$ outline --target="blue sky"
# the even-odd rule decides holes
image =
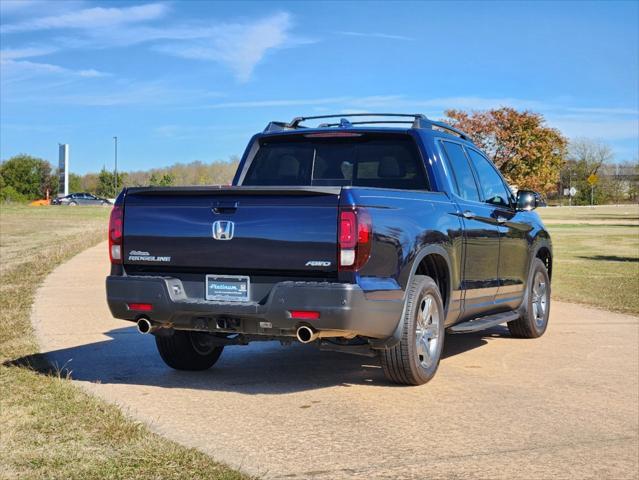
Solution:
[[[241,154],[250,135],[262,129],[269,120],[286,120],[301,114],[386,111],[423,113],[439,119],[446,108],[483,109],[506,105],[544,113],[549,125],[560,129],[568,137],[591,137],[610,143],[618,160],[636,160],[639,143],[639,2],[444,2],[208,2],[202,1],[144,2],[1,0],[0,159],[23,151],[57,162],[57,143],[71,144],[71,170],[80,173],[113,167],[113,135],[119,138],[119,167],[125,171],[199,160],[206,162]]]

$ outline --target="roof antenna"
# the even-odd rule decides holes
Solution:
[[[339,127],[342,128],[348,128],[352,127],[352,125],[350,121],[345,118],[341,118],[340,120]]]

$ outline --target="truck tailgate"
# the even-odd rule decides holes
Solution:
[[[134,266],[138,270],[151,266],[150,270],[183,271],[198,271],[210,273],[241,272],[312,272],[337,273],[337,222],[340,187],[321,188],[307,187],[280,188],[264,187],[190,187],[185,188],[151,188],[129,189],[124,204],[124,222],[123,257],[124,265]]]

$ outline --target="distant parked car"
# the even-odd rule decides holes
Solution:
[[[62,197],[56,198],[50,202],[54,205],[66,205],[70,206],[85,205],[98,205],[105,206],[113,204],[107,199],[98,197],[92,194],[88,193],[75,193]]]

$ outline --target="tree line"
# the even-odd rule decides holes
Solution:
[[[88,192],[104,198],[114,198],[123,187],[146,186],[199,185],[230,184],[239,161],[238,156],[233,156],[227,161],[219,160],[209,163],[195,161],[187,164],[179,163],[166,167],[143,171],[117,172],[117,189],[115,172],[103,168],[100,172],[81,175],[69,173],[69,192]],[[46,160],[24,154],[20,154],[0,163],[0,201],[23,202],[47,197],[47,192],[52,199],[58,192],[58,174]]]
[[[577,191],[571,199],[572,204],[581,204],[638,201],[639,164],[636,158],[632,162],[613,163],[612,149],[604,143],[587,139],[568,140],[559,130],[549,127],[542,114],[505,107],[498,109],[468,112],[457,110],[446,110],[444,121],[467,133],[482,150],[487,153],[513,188],[537,190],[555,203],[568,203],[566,192],[573,188]],[[236,155],[226,161],[179,163],[164,168],[118,173],[117,182],[118,189],[129,186],[209,185],[230,183],[239,160]],[[47,191],[53,196],[57,194],[57,173],[46,160],[22,154],[0,163],[0,200],[25,201],[45,197]],[[116,196],[116,178],[113,172],[104,169],[98,173],[90,173],[83,175],[69,174],[69,192],[88,192],[111,199]],[[594,187],[587,181],[596,177]]]

